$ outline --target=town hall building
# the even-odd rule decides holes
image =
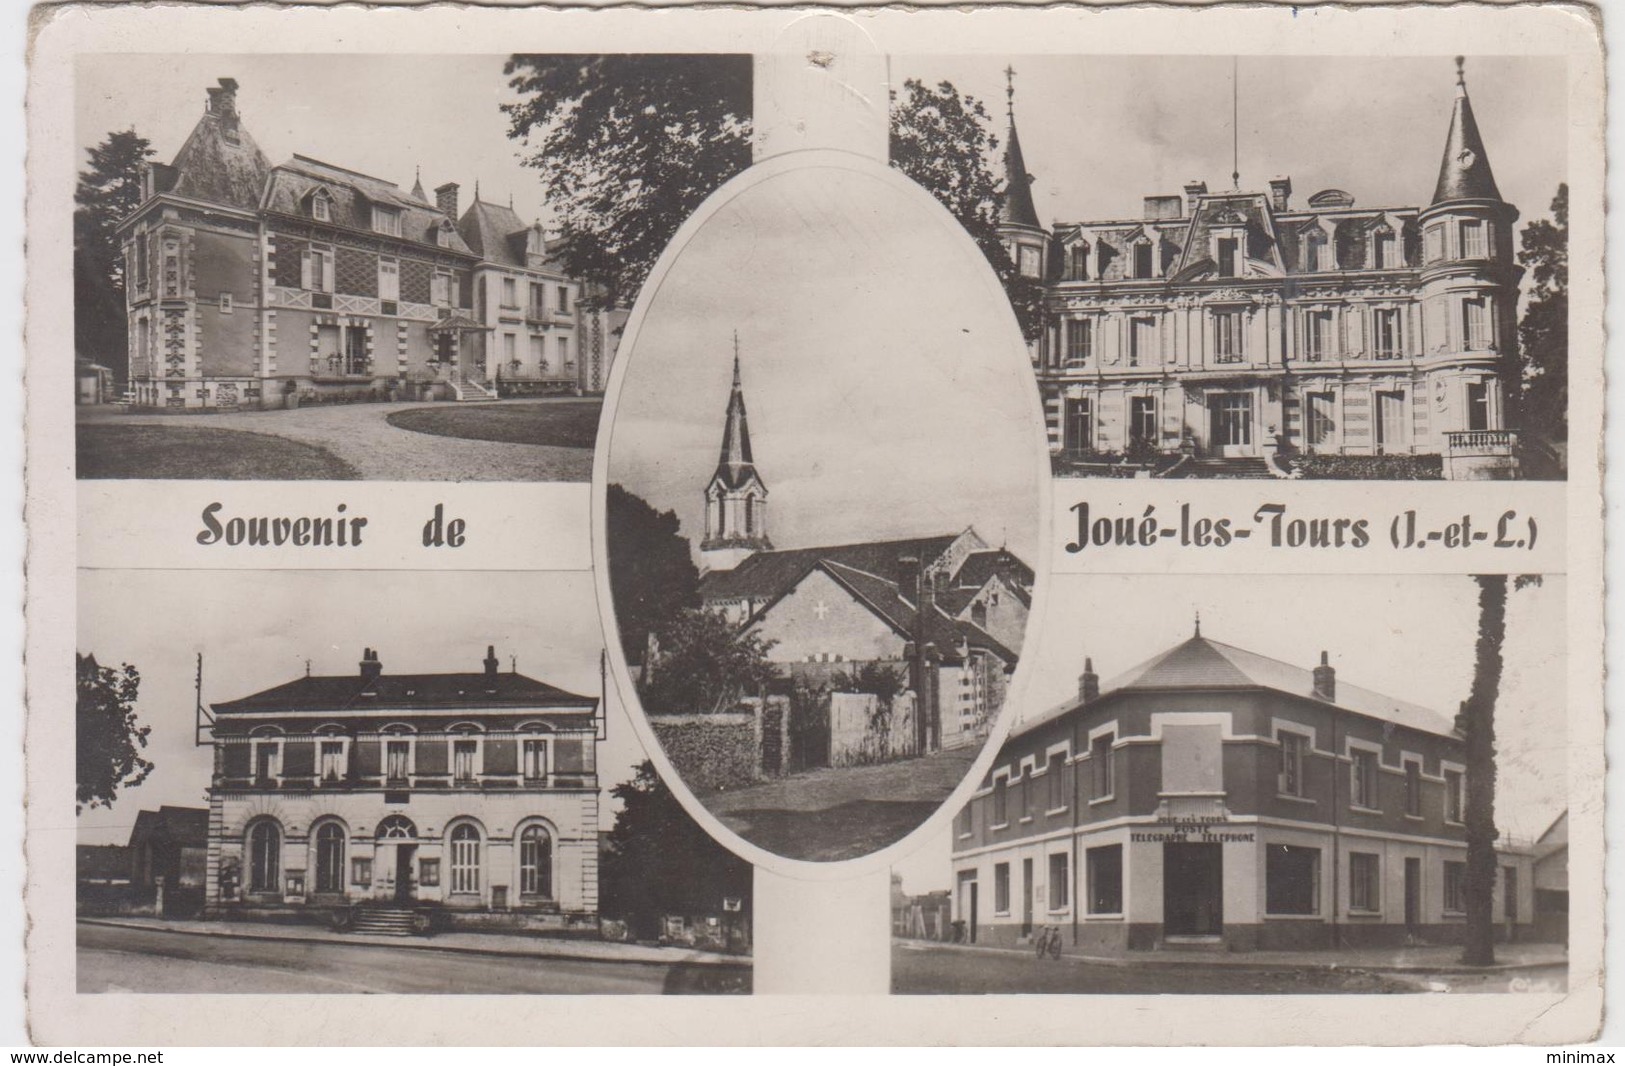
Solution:
[[[702,604],[773,644],[767,655],[784,676],[820,680],[867,663],[891,663],[906,675],[908,690],[915,694],[918,751],[927,752],[981,741],[1003,701],[1007,683],[1016,666],[1031,603],[1032,570],[1010,551],[989,544],[972,528],[925,537],[777,550],[768,534],[768,487],[753,458],[737,350],[718,464],[705,489],[705,535],[700,546]]]
[[[1508,424],[1504,395],[1516,382],[1518,281],[1513,228],[1519,211],[1501,198],[1458,63],[1456,96],[1435,189],[1422,206],[1364,204],[1344,189],[1322,189],[1297,202],[1290,177],[1276,178],[1263,188],[1214,189],[1193,180],[1178,194],[1145,196],[1141,217],[1041,224],[1011,111],[1000,234],[1019,272],[1044,284],[1044,329],[1031,347],[1057,467],[1086,471],[1101,463],[1141,465],[1159,476],[1286,474],[1292,459],[1319,455],[1335,477],[1342,457],[1432,457],[1445,478],[1516,477],[1516,430]]]
[[[143,166],[141,203],[118,228],[124,254],[130,359],[129,399],[137,406],[188,409],[278,409],[337,400],[489,400],[517,394],[602,391],[621,315],[585,309],[581,283],[560,272],[540,226],[524,224],[512,210],[476,198],[460,218],[457,183],[442,184],[431,202],[418,179],[408,193],[396,183],[302,155],[272,166],[237,111],[238,82],[224,77],[208,93],[204,114],[171,163]]]
[[[1340,680],[1326,652],[1310,667],[1287,663],[1205,637],[1197,625],[1195,634],[1104,685],[1086,658],[1076,698],[1016,725],[979,788],[953,824],[954,916],[976,943],[1016,944],[1046,925],[1060,928],[1064,942],[1090,953],[1209,948],[1234,951],[1459,942],[1466,909],[1465,744],[1449,716]],[[1494,911],[1499,928],[1527,939],[1535,919],[1532,852],[1500,849]]]
[[[299,677],[275,687],[211,706],[214,772],[209,791],[206,908],[212,916],[354,916],[356,927],[403,932],[436,916],[443,925],[495,924],[542,930],[595,927],[598,909],[599,794],[595,754],[601,726],[599,701],[500,667],[490,647],[479,670],[460,673],[385,673],[378,651],[366,649],[353,675]]]

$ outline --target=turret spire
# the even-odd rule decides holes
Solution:
[[[1031,178],[1026,169],[1013,112],[1013,81],[1015,74],[1013,67],[1005,68],[1006,82],[1008,132],[1005,155],[1005,186],[1001,201],[1000,224],[1041,229],[1031,192]]]
[[[421,181],[421,166],[415,166],[415,179],[411,194],[413,198],[424,203],[429,203]]]
[[[733,336],[733,356],[732,379],[718,464],[705,490],[706,537],[701,544],[702,563],[707,571],[731,569],[757,550],[772,550],[766,527],[766,486],[754,466],[747,414],[743,396],[739,340],[736,330]]]
[[[1456,59],[1457,71],[1456,95],[1443,159],[1432,203],[1437,204],[1451,200],[1474,199],[1501,200],[1473,113],[1465,82],[1463,56]]]

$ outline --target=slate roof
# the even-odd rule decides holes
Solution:
[[[1041,229],[1031,192],[1031,178],[1027,171],[1013,116],[1010,119],[1005,157],[1005,186],[1000,205],[1000,223]]]
[[[470,707],[533,707],[562,705],[591,707],[597,703],[594,698],[569,692],[518,673],[500,671],[492,675],[482,672],[425,674],[383,674],[371,681],[357,674],[334,676],[305,676],[242,698],[211,705],[216,716],[259,712],[280,712],[296,714],[340,713],[361,709],[386,708],[406,711]]]
[[[1122,692],[1186,690],[1261,689],[1314,699],[1312,670],[1196,635],[1102,685],[1100,701]],[[1333,706],[1428,733],[1447,736],[1454,735],[1453,720],[1431,708],[1391,697],[1337,678]],[[1080,707],[1074,698],[1023,722],[1013,735],[1024,733]]]
[[[1461,199],[1481,199],[1500,200],[1500,196],[1475,119],[1462,75],[1458,69],[1457,91],[1444,153],[1432,204]]]
[[[415,198],[392,182],[296,154],[289,160],[271,169],[261,206],[267,211],[310,218],[308,201],[318,188],[325,188],[333,197],[331,221],[336,226],[372,233],[372,204],[377,203],[400,210],[402,216],[401,239],[440,248],[435,232],[442,221],[451,221],[435,207]],[[464,254],[474,254],[453,225],[446,250]]]
[[[164,174],[161,190],[179,196],[251,210],[258,206],[270,163],[245,127],[238,123],[236,143],[228,140],[223,128],[226,119],[221,115],[205,113],[170,164],[170,172]]]
[[[911,555],[919,559],[922,567],[930,567],[961,535],[956,533],[925,537],[753,553],[731,571],[710,571],[702,577],[701,592],[704,599],[773,598],[782,594],[799,581],[822,560],[829,560],[871,575],[894,574],[899,556]]]
[[[487,260],[505,266],[526,267],[526,232],[530,228],[511,207],[482,201],[476,197],[457,223],[459,233],[470,249]]]
[[[821,568],[854,594],[855,598],[902,635],[913,639],[917,608],[913,601],[903,596],[893,581],[825,559],[820,564]],[[1017,662],[1017,654],[979,627],[967,621],[956,620],[939,605],[926,619],[925,639],[947,658],[956,658],[956,649],[962,639],[967,645],[991,650],[1007,663]]]
[[[132,847],[160,832],[170,840],[183,845],[206,846],[209,817],[209,809],[163,805],[157,811],[145,810],[140,811],[132,828],[128,844]]]

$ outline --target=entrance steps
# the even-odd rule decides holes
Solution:
[[[1159,944],[1159,949],[1165,951],[1190,952],[1226,952],[1226,947],[1221,937],[1213,936],[1174,936],[1163,936]]]
[[[1265,459],[1258,457],[1239,457],[1235,458],[1194,458],[1180,468],[1175,477],[1230,479],[1268,479],[1272,478]]]
[[[364,934],[408,937],[416,935],[413,910],[409,907],[391,906],[364,906],[357,909],[352,931]]]
[[[454,396],[458,402],[489,402],[499,400],[498,396],[494,390],[479,382],[466,379],[451,381]]]

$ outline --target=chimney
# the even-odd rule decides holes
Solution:
[[[1321,654],[1320,664],[1313,669],[1313,689],[1312,694],[1315,698],[1330,702],[1335,701],[1336,686],[1335,681],[1335,669],[1329,665],[1328,653],[1323,650]]]
[[[448,182],[435,188],[436,205],[441,212],[454,221],[458,218],[459,185],[454,182]]]
[[[499,663],[494,654],[494,645],[488,645],[487,656],[483,662],[485,673],[488,678],[495,677],[498,671]]]
[[[361,677],[368,681],[376,680],[381,674],[381,662],[376,651],[370,648],[364,648],[362,659],[359,664]]]
[[[1290,177],[1280,177],[1271,180],[1269,184],[1272,208],[1276,212],[1287,212],[1290,208],[1290,200],[1292,189]]]
[[[1079,693],[1080,703],[1086,704],[1098,699],[1100,694],[1099,687],[1099,678],[1093,669],[1091,658],[1086,658],[1084,669],[1079,678]]]
[[[219,78],[217,87],[211,87],[206,90],[208,97],[206,108],[207,113],[234,120],[237,116],[236,97],[238,83],[234,78]]]
[[[1187,215],[1194,216],[1200,198],[1207,195],[1208,191],[1205,181],[1192,181],[1186,183],[1184,187],[1186,202]]]

